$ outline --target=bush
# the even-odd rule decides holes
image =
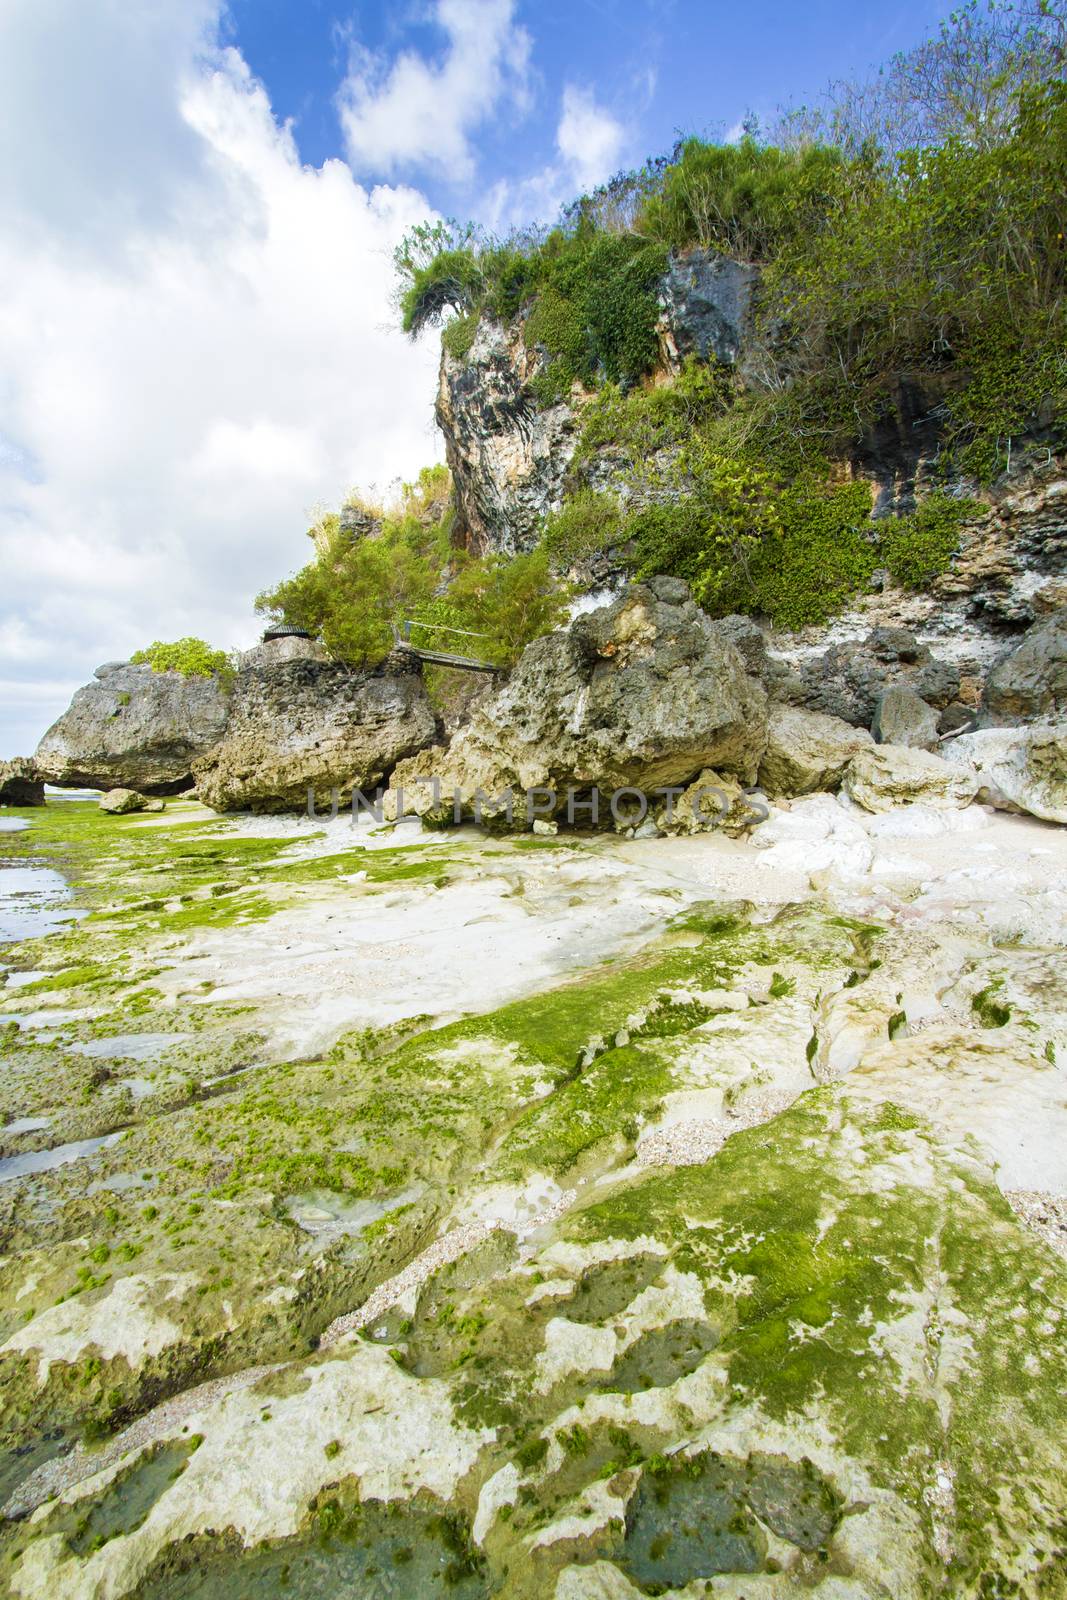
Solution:
[[[983,511],[981,505],[973,500],[958,498],[939,493],[931,496],[909,516],[893,519],[886,525],[882,541],[882,558],[886,567],[897,582],[907,587],[920,588],[948,569],[959,544],[960,530],[964,521]]]
[[[543,536],[543,544],[551,564],[558,567],[568,567],[585,557],[602,551],[619,542],[621,523],[621,516],[618,502],[614,495],[585,489],[572,496],[559,511],[547,519]]]
[[[172,642],[155,641],[147,647],[136,651],[130,658],[132,664],[148,664],[154,672],[177,672],[187,677],[229,676],[233,670],[232,658],[226,651],[213,649],[206,641],[195,637],[186,637]]]
[[[735,145],[716,145],[693,137],[683,142],[664,174],[658,191],[648,196],[637,221],[637,230],[676,250],[695,243],[746,259],[767,260],[787,242],[816,231],[839,199],[846,162],[839,150],[814,144],[792,151],[759,144],[751,135]]]
[[[618,384],[606,383],[588,403],[582,412],[582,431],[571,467],[575,471],[600,451],[608,448],[618,453],[629,468],[645,471],[652,455],[680,444],[727,410],[735,397],[736,379],[730,370],[715,364],[701,363],[691,356],[672,382],[623,391]]]
[[[696,495],[649,507],[628,519],[623,532],[637,541],[636,572],[643,578],[663,571],[686,579],[699,603],[714,616],[738,611],[766,615],[776,626],[793,630],[826,620],[869,580],[880,559],[871,521],[869,493],[863,484],[836,487],[812,477],[780,490],[764,475],[738,461],[721,461],[709,472]]]
[[[469,354],[476,336],[479,318],[476,312],[472,311],[455,317],[442,329],[442,346],[455,360],[464,361]]]
[[[425,267],[416,267],[411,274],[411,281],[401,296],[402,325],[405,332],[415,338],[426,326],[439,324],[448,308],[465,312],[471,309],[484,285],[480,269],[472,251],[466,248],[441,251]]]
[[[569,592],[553,580],[546,551],[542,548],[509,559],[494,554],[464,568],[451,586],[448,597],[465,627],[485,635],[474,654],[503,667],[512,666],[531,641],[561,625],[566,616]]]
[[[399,504],[383,513],[379,530],[353,541],[342,532],[336,516],[326,515],[309,530],[317,553],[303,569],[257,598],[256,610],[319,636],[332,657],[362,667],[380,661],[393,645],[392,625],[411,619],[421,625],[417,643],[454,652],[458,642],[447,630],[458,629],[486,635],[485,640],[471,641],[470,655],[509,666],[534,637],[558,625],[566,609],[567,592],[553,582],[544,550],[509,560],[497,556],[474,561],[450,547],[451,479],[446,466],[423,469],[415,483],[404,486]]]

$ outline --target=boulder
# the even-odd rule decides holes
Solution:
[[[399,761],[423,749],[436,738],[437,726],[416,661],[413,670],[402,671],[391,662],[374,671],[358,671],[342,664],[306,658],[240,670],[237,678],[226,736],[195,765],[198,798],[216,810],[270,812],[305,809],[310,788],[319,807],[329,808],[335,789],[346,804],[355,788],[369,792],[386,778]]]
[[[838,718],[794,706],[772,703],[769,711],[767,748],[759,769],[760,784],[770,796],[798,796],[822,790],[834,790],[839,786],[851,758],[872,741],[868,730],[854,727]]]
[[[1019,643],[999,658],[989,674],[983,697],[983,722],[996,725],[1049,720],[1067,713],[1067,608],[1063,608],[1030,629]]]
[[[17,757],[7,761],[0,761],[0,805],[23,806],[40,806],[45,804],[44,781],[32,760],[24,757]]]
[[[652,826],[647,831],[670,836],[690,836],[701,832],[718,831],[729,837],[744,837],[765,820],[768,812],[759,795],[744,787],[736,778],[707,769],[699,774],[680,794],[667,797],[650,812]],[[633,831],[644,833],[644,827]]]
[[[298,660],[328,661],[329,657],[324,647],[316,641],[301,634],[293,633],[264,638],[261,642],[242,654],[240,663],[241,669],[273,667],[285,661]]]
[[[530,385],[547,363],[547,352],[527,346],[521,322],[506,326],[486,317],[480,321],[470,351],[460,359],[443,346],[435,415],[444,436],[447,462],[453,476],[456,496],[455,538],[474,551],[492,550],[510,555],[534,547],[545,516],[562,504],[563,481],[579,437],[573,408],[568,401],[546,406],[536,403]]]
[[[930,751],[937,749],[939,719],[936,711],[911,688],[900,683],[891,685],[879,695],[872,726],[872,732],[877,743],[904,746]]]
[[[524,791],[545,790],[532,809],[543,817],[565,817],[568,788],[583,796],[600,790],[600,824],[611,826],[608,804],[613,791],[636,787],[650,796],[660,786],[686,787],[704,769],[753,782],[766,743],[766,696],[760,684],[745,673],[741,657],[694,602],[680,579],[657,578],[630,587],[615,602],[577,617],[567,629],[536,640],[527,648],[506,687],[482,703],[445,753],[399,768],[395,782],[405,784],[408,810],[453,815],[452,790],[459,790],[461,814],[474,816],[477,791],[485,797],[477,814],[487,821],[506,816],[506,806],[490,802],[509,788],[514,792],[514,826],[527,827]],[[415,778],[439,778],[440,795],[424,786],[416,793]],[[589,824],[592,815],[585,809],[576,818]]]
[[[831,646],[826,652],[803,662],[785,685],[773,689],[777,697],[839,718],[855,726],[871,728],[881,694],[892,684],[906,685],[931,706],[940,709],[955,701],[960,691],[960,672],[954,665],[935,659],[930,649],[906,629],[883,627],[873,629],[863,641],[851,641]]]
[[[944,748],[947,762],[976,772],[980,799],[1000,809],[1024,812],[1049,822],[1067,823],[1067,722],[1019,728],[981,729],[948,742]]]
[[[225,729],[229,710],[229,691],[218,677],[185,676],[177,672],[155,672],[147,665],[109,667],[105,674],[76,692],[70,706],[42,738],[34,758],[40,775],[48,782],[64,787],[88,787],[106,790],[120,785],[143,793],[174,794],[192,786],[192,763],[218,741]]]
[[[107,791],[99,800],[99,808],[102,812],[113,815],[121,815],[145,812],[161,812],[165,810],[165,801],[157,797],[148,797],[131,789],[119,787]]]
[[[876,813],[888,811],[899,805],[919,802],[934,809],[949,810],[966,806],[977,796],[978,782],[972,770],[963,764],[951,764],[937,756],[917,749],[887,744],[871,745],[859,751],[850,762],[843,781],[844,792],[865,810]]]

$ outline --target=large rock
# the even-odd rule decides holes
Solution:
[[[983,718],[989,723],[1006,724],[1044,720],[1067,713],[1067,607],[1030,629],[1020,643],[1006,653],[994,664],[986,684],[983,700]]]
[[[324,647],[316,641],[300,633],[287,633],[265,638],[258,644],[242,654],[240,661],[241,669],[273,667],[287,661],[298,660],[328,661],[329,657]]]
[[[154,672],[148,665],[107,665],[106,673],[76,692],[70,706],[42,738],[34,760],[44,780],[60,786],[100,788],[127,787],[143,793],[174,794],[192,786],[192,765],[223,736],[229,711],[229,692],[218,677],[185,676],[176,672]]]
[[[102,795],[99,804],[99,809],[106,814],[115,815],[123,815],[146,812],[162,812],[165,808],[165,801],[157,797],[148,797],[131,789],[119,787],[108,791]]]
[[[40,806],[45,804],[44,781],[32,760],[22,757],[17,757],[9,761],[0,761],[0,805],[23,806]]]
[[[270,812],[305,809],[310,787],[319,806],[329,807],[334,789],[346,803],[355,789],[369,791],[385,779],[399,761],[423,749],[436,738],[437,724],[419,671],[391,670],[391,664],[374,671],[356,671],[342,664],[306,658],[240,671],[234,691],[230,718],[225,737],[195,768],[198,797],[213,809]]]
[[[398,770],[395,781],[406,785],[405,801],[411,811],[452,813],[452,790],[460,791],[463,815],[473,815],[478,790],[490,801],[509,788],[514,791],[514,824],[526,826],[524,792],[539,788],[555,795],[535,802],[541,817],[565,817],[567,789],[583,795],[600,790],[601,822],[611,823],[607,804],[613,791],[635,787],[651,795],[660,786],[686,786],[705,769],[753,782],[766,742],[766,696],[760,684],[745,673],[741,658],[675,579],[659,578],[632,586],[614,603],[577,617],[569,628],[534,641],[525,651],[508,685],[479,707],[445,754],[432,753]],[[426,786],[415,793],[415,777],[440,779],[443,801]],[[486,821],[505,814],[504,806],[483,803],[479,813]],[[577,814],[579,821],[590,819],[587,809]]]
[[[945,743],[945,757],[950,763],[975,771],[980,788],[979,798],[1001,809],[1025,812],[1047,821],[1067,824],[1067,722],[1016,729],[981,729]]]
[[[853,756],[873,741],[867,729],[856,728],[838,718],[788,705],[772,704],[768,716],[767,747],[759,769],[760,784],[770,797],[797,796],[838,787]]]
[[[835,644],[822,654],[804,661],[786,685],[775,687],[776,696],[868,729],[872,725],[881,695],[892,684],[907,686],[934,708],[945,708],[957,698],[960,688],[960,672],[954,665],[934,659],[930,649],[905,628],[877,627],[864,640]]]
[[[443,347],[436,411],[455,488],[457,515],[454,535],[474,551],[494,550],[510,555],[531,548],[536,543],[544,517],[562,503],[563,480],[577,442],[576,416],[569,402],[548,406],[538,404],[529,385],[546,363],[544,353],[526,348],[522,323],[507,326],[483,318],[467,357],[457,358]]]
[[[938,716],[936,711],[912,689],[904,684],[892,684],[879,695],[872,727],[872,731],[876,742],[933,751],[938,747]]]
[[[955,765],[927,752],[900,746],[872,744],[855,755],[849,764],[843,786],[847,795],[866,810],[874,813],[885,812],[903,804],[920,803],[941,810],[957,809],[967,805],[977,796],[978,782],[972,770],[963,764]]]

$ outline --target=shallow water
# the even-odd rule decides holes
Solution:
[[[383,1200],[350,1200],[335,1192],[317,1189],[290,1196],[285,1204],[290,1215],[302,1230],[317,1238],[330,1239],[341,1236],[357,1236],[368,1226],[390,1212],[416,1201],[425,1191],[425,1185],[414,1185]]]
[[[31,863],[6,864],[0,861],[0,945],[45,935],[86,913],[69,906],[71,891],[61,874],[48,866]],[[24,818],[0,818],[0,833],[22,832],[32,825]]]
[[[0,1159],[0,1183],[58,1168],[78,1160],[116,1142],[120,1136],[117,1132],[106,1135],[60,1145],[44,1151],[30,1152]]]
[[[244,1551],[207,1540],[191,1542],[163,1570],[146,1576],[136,1590],[136,1600],[283,1600],[434,1600],[486,1600],[498,1589],[478,1553],[470,1547],[468,1529],[456,1518],[424,1509],[370,1501],[347,1515],[324,1506],[315,1533]]]
[[[74,1042],[69,1047],[73,1052],[92,1058],[110,1058],[143,1061],[160,1055],[170,1047],[179,1045],[193,1036],[187,1033],[145,1033],[108,1036],[85,1042]]]

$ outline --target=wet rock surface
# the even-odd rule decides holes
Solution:
[[[0,1011],[14,1018],[1,1090],[6,1150],[122,1131],[78,1160],[0,1185],[0,1348],[4,1573],[21,1600],[182,1600],[215,1595],[593,1597],[699,1592],[979,1598],[994,1584],[1046,1600],[1062,1567],[1065,1267],[1040,1225],[1063,1186],[1067,836],[1027,817],[910,805],[877,814],[819,793],[776,808],[748,843],[713,834],[660,840],[419,834],[277,818],[216,819],[187,801],[118,828],[90,802],[31,812],[12,849],[56,854],[74,873],[93,922],[7,949]]]

